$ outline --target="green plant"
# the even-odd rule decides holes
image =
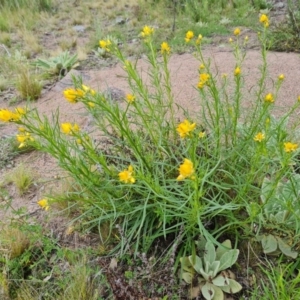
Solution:
[[[52,6],[52,0],[0,0],[0,7],[5,7],[11,9],[19,9],[23,7],[26,7],[37,10],[49,10]]]
[[[8,173],[5,177],[5,182],[8,184],[12,183],[16,186],[20,194],[21,195],[25,193],[31,187],[34,182],[34,178],[33,171],[29,168],[24,166],[24,164],[21,164],[18,166],[13,170]]]
[[[33,64],[35,66],[46,71],[47,72],[51,75],[59,76],[62,77],[73,68],[74,68],[78,65],[77,60],[78,62],[77,54],[71,55],[69,51],[64,51],[58,56],[47,59],[42,59],[38,58]]]
[[[265,300],[269,300],[284,299],[288,300],[293,299],[297,299],[300,297],[299,286],[300,282],[299,263],[299,258],[298,261],[289,263],[287,264],[280,261],[276,265],[270,261],[267,261],[263,268],[261,265],[259,269],[263,276],[262,280],[256,283],[256,285],[253,290],[249,299],[254,300],[258,298]]]
[[[32,100],[36,100],[40,97],[42,89],[42,85],[39,78],[35,75],[30,72],[27,68],[23,68],[25,69],[21,70],[16,80],[16,88],[20,95],[22,99]]]
[[[17,142],[15,138],[16,137],[9,137],[5,138],[1,138],[0,141],[0,168],[4,167],[6,165],[11,162],[12,159],[17,156],[20,152],[17,146]]]
[[[293,258],[297,257],[298,253],[292,250],[294,232],[299,232],[299,217],[300,207],[298,203],[298,192],[300,188],[300,174],[294,174],[287,179],[279,181],[273,178],[264,178],[262,185],[261,198],[263,204],[263,208],[262,212],[259,216],[262,229],[261,231],[266,230],[269,234],[258,235],[258,239],[262,244],[264,253],[269,254],[277,254],[279,249],[284,254]]]
[[[184,227],[182,251],[191,253],[195,243],[195,236],[200,235],[216,244],[219,236],[236,234],[242,223],[247,229],[257,216],[251,211],[251,202],[260,207],[261,188],[267,173],[280,180],[289,180],[295,172],[292,166],[299,149],[295,140],[295,123],[288,132],[284,123],[300,104],[299,100],[270,127],[271,117],[284,76],[278,76],[272,89],[266,86],[267,72],[267,35],[269,20],[265,14],[260,17],[261,28],[259,37],[262,45],[262,64],[256,90],[246,97],[253,97],[252,105],[246,112],[243,107],[244,91],[243,61],[246,54],[243,49],[244,42],[236,31],[231,43],[236,60],[236,66],[231,71],[231,76],[220,76],[211,70],[210,61],[204,58],[201,48],[203,37],[190,31],[180,38],[196,50],[200,65],[198,85],[200,111],[190,112],[175,104],[168,65],[172,49],[167,42],[162,42],[158,53],[155,42],[154,28],[145,25],[140,35],[149,65],[148,74],[150,81],[146,82],[134,63],[126,58],[120,46],[108,38],[99,42],[100,47],[118,59],[127,75],[129,89],[126,96],[120,102],[109,99],[105,93],[97,92],[85,85],[80,78],[74,80],[74,88],[65,89],[64,96],[71,106],[81,101],[93,120],[91,131],[101,133],[101,137],[95,138],[73,121],[61,120],[58,111],[50,118],[42,117],[36,109],[28,110],[26,114],[20,115],[10,111],[0,111],[0,119],[14,122],[22,126],[33,139],[30,143],[39,150],[49,153],[58,160],[61,167],[65,169],[80,187],[73,197],[84,206],[79,217],[86,228],[95,230],[105,223],[112,234],[116,225],[125,234],[109,239],[114,245],[113,251],[127,252],[130,246],[136,255],[140,250],[147,252],[156,240],[161,239],[168,243]],[[299,240],[296,233],[295,243]],[[290,144],[294,147],[284,147]]]
[[[299,36],[300,32],[300,0],[293,1],[289,0],[287,2],[287,15],[282,22],[278,24],[270,31],[271,47],[272,50],[281,51],[294,51],[299,52],[300,48]]]
[[[229,268],[236,262],[240,251],[232,248],[230,240],[226,240],[215,250],[214,244],[207,240],[203,248],[202,247],[203,241],[199,243],[200,247],[199,251],[204,253],[202,258],[196,255],[180,258],[181,264],[183,270],[182,277],[192,287],[191,296],[193,298],[198,297],[201,291],[204,298],[208,300],[220,300],[224,299],[224,292],[233,294],[238,292],[243,288],[238,282],[234,280],[234,276],[232,272],[227,270]]]

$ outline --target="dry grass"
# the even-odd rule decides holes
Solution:
[[[23,99],[36,100],[40,97],[42,89],[42,85],[38,77],[30,72],[27,68],[23,68],[20,72],[17,78],[16,84],[16,88],[19,93],[21,98]]]
[[[30,243],[29,238],[25,235],[26,234],[17,228],[10,226],[5,226],[1,229],[0,236],[0,252],[2,256],[5,256],[11,259],[18,257],[29,247]]]
[[[29,167],[22,164],[20,164],[14,169],[6,175],[4,180],[4,184],[13,184],[17,188],[20,195],[22,195],[26,192],[27,192],[34,182],[35,180],[35,176],[33,172]]]

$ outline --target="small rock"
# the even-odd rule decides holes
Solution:
[[[85,26],[81,25],[75,25],[74,27],[73,25],[73,30],[79,32],[84,32],[85,30]]]
[[[275,10],[284,8],[284,6],[285,6],[283,2],[279,2],[275,4],[274,5],[273,7]]]
[[[124,17],[120,16],[118,16],[115,21],[116,24],[120,25],[125,23],[126,21]]]

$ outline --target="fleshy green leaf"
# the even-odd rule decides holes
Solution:
[[[236,281],[233,279],[228,279],[229,283],[229,285],[221,286],[219,287],[226,293],[228,293],[233,294],[238,292],[242,290],[242,286]]]
[[[205,246],[205,251],[204,258],[203,258],[205,262],[207,261],[211,263],[213,263],[214,262],[216,258],[216,254],[214,245],[211,241],[207,241],[207,242]]]
[[[229,283],[228,278],[224,276],[221,274],[219,275],[212,280],[212,283],[216,286],[222,286],[229,285]]]
[[[220,262],[219,271],[226,270],[226,269],[231,267],[237,260],[239,254],[239,250],[237,249],[232,249],[225,253],[224,253],[220,259]]]
[[[215,261],[211,264],[210,269],[212,272],[212,277],[214,278],[217,274],[219,271],[220,261]]]
[[[190,273],[194,273],[194,269],[189,259],[189,257],[181,257],[180,259],[181,265],[183,270],[188,272]]]
[[[211,300],[213,299],[215,294],[215,289],[214,291],[213,286],[212,284],[207,282],[201,289],[202,294],[205,299],[207,300]]]
[[[297,252],[291,250],[291,247],[282,240],[281,238],[277,237],[277,240],[279,248],[282,252],[284,254],[287,256],[292,257],[293,259],[297,258],[298,254]]]
[[[224,300],[225,296],[224,298],[224,294],[222,290],[220,290],[222,289],[218,287],[213,285],[213,288],[215,292],[213,299],[214,300]]]
[[[221,244],[222,245],[218,247],[216,251],[216,259],[219,260],[220,260],[221,256],[228,251],[230,250],[228,249],[232,249],[231,241],[230,240],[226,240]]]
[[[195,270],[196,272],[200,274],[200,269],[204,268],[203,267],[201,259],[196,255],[197,256],[192,257],[194,256],[189,256],[189,260],[191,264]]]
[[[188,272],[183,272],[182,274],[182,278],[186,283],[191,284],[193,280],[193,274],[192,274]]]
[[[263,252],[266,254],[271,253],[275,251],[276,251],[277,247],[277,241],[275,237],[272,235],[270,234],[266,236],[265,235],[263,236],[261,241],[263,249]]]

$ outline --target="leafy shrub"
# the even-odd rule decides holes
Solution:
[[[277,77],[273,90],[267,90],[265,83],[267,75],[266,48],[269,19],[264,14],[260,18],[261,27],[260,40],[262,44],[262,62],[260,77],[250,105],[248,100],[247,111],[243,107],[243,60],[245,56],[241,47],[240,29],[236,29],[231,43],[236,59],[236,66],[231,72],[233,80],[226,76],[219,77],[211,71],[209,61],[204,60],[201,48],[202,35],[196,37],[192,31],[187,32],[185,41],[196,48],[200,65],[198,85],[200,112],[191,113],[174,102],[168,65],[171,49],[167,42],[162,42],[159,54],[153,44],[154,28],[145,25],[141,34],[149,64],[150,84],[146,84],[133,63],[125,58],[119,47],[109,39],[100,41],[101,48],[118,58],[126,73],[130,90],[122,103],[114,101],[84,85],[80,79],[74,80],[75,88],[64,90],[65,98],[73,105],[80,101],[94,119],[94,131],[99,133],[98,138],[83,130],[75,123],[65,120],[61,121],[57,111],[51,118],[43,117],[34,109],[24,113],[0,110],[0,119],[21,124],[25,131],[24,136],[26,146],[34,145],[37,149],[49,153],[58,160],[61,167],[67,170],[81,188],[82,222],[91,229],[109,223],[112,235],[119,239],[115,246],[122,254],[132,247],[134,251],[148,251],[155,240],[159,240],[161,247],[168,246],[183,227],[181,250],[185,253],[193,251],[196,237],[200,235],[215,244],[222,234],[233,234],[243,224],[252,224],[257,216],[251,209],[252,202],[261,208],[266,204],[261,202],[261,188],[267,173],[277,180],[289,180],[295,173],[293,166],[298,148],[292,128],[287,130],[283,123],[300,105],[299,100],[273,125],[272,113],[280,86],[284,80],[284,74]],[[117,224],[123,234],[119,236],[114,229]],[[297,223],[295,237],[299,236]],[[177,116],[184,116],[178,123]]]

